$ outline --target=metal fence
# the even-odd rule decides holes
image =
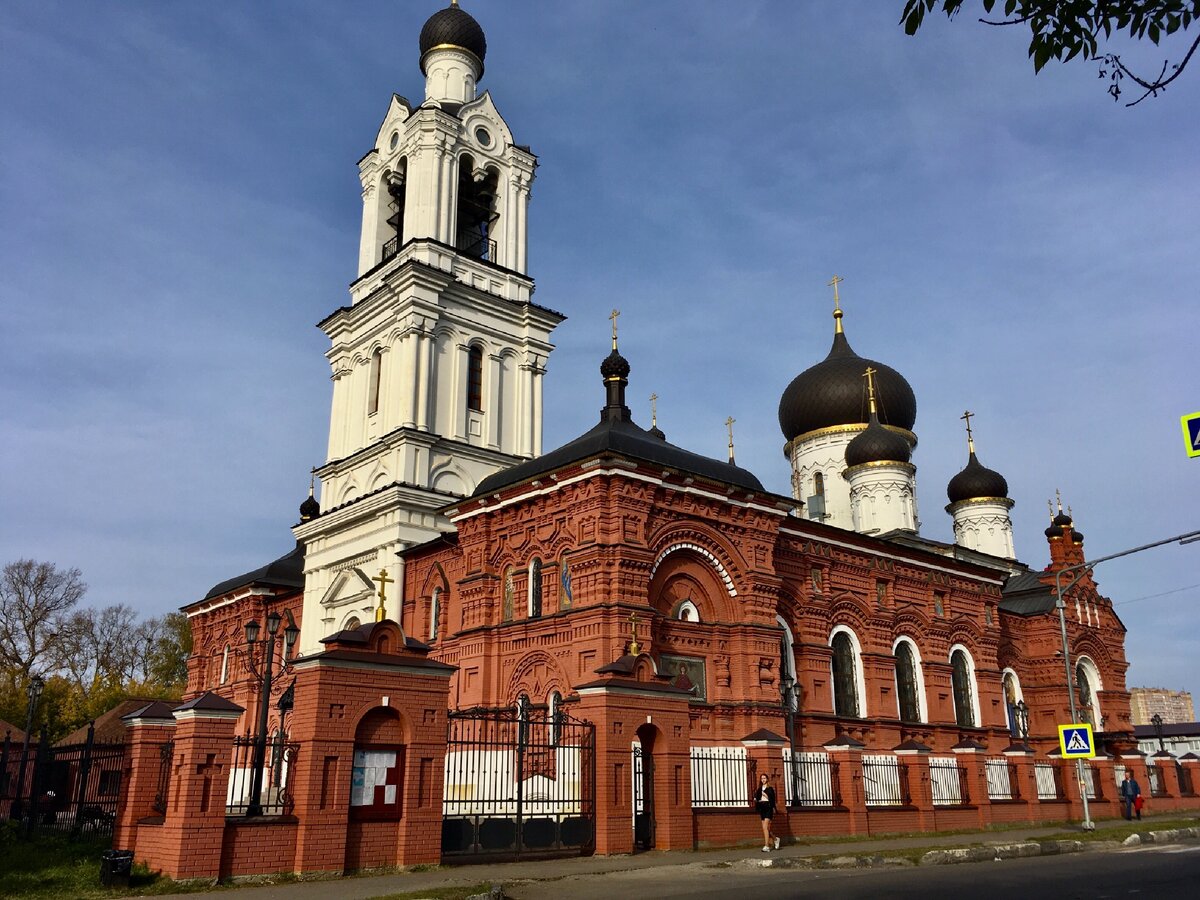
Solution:
[[[1002,758],[994,758],[985,760],[985,773],[989,800],[993,802],[1020,800],[1019,781],[1015,765]]]
[[[0,747],[0,815],[17,820],[28,830],[49,830],[71,834],[111,834],[121,793],[125,744],[95,741],[94,727],[90,724],[85,741],[79,744],[51,746],[44,731],[38,742],[30,745],[27,750],[7,738]]]
[[[784,766],[789,775],[785,780],[785,798],[789,805],[810,808],[837,808],[842,806],[837,762],[831,760],[825,752],[797,752],[794,757],[790,748],[783,748]]]
[[[1191,767],[1177,762],[1176,767],[1180,792],[1181,796],[1195,796],[1195,790],[1192,775]]]
[[[1154,763],[1147,763],[1147,778],[1151,796],[1160,798],[1167,796],[1166,788],[1164,779],[1158,765]]]
[[[291,815],[294,803],[290,790],[290,775],[299,744],[287,742],[282,734],[276,734],[268,737],[265,743],[260,798],[261,816]],[[250,813],[254,776],[254,754],[259,739],[253,736],[234,737],[232,759],[226,799],[226,815],[230,817],[243,817]],[[163,802],[165,810],[166,799],[165,791]]]
[[[1081,780],[1081,791],[1088,800],[1104,800],[1104,795],[1102,785],[1103,780],[1098,767],[1084,762],[1083,767],[1083,774]]]
[[[594,846],[595,794],[595,725],[577,720],[560,711],[526,706],[516,708],[472,710],[450,714],[444,774],[442,856],[465,860],[487,856],[512,856],[586,853]]]
[[[752,761],[748,760],[746,747],[694,746],[690,750],[691,798],[692,808],[748,807],[755,787]]]
[[[909,788],[908,770],[895,756],[873,755],[863,755],[861,763],[863,776],[864,798],[867,806],[911,806],[911,794]]]
[[[159,767],[156,784],[156,790],[152,805],[153,810],[162,816],[167,813],[174,745],[173,740],[159,744]]]
[[[1040,801],[1052,801],[1061,800],[1065,798],[1060,767],[1052,763],[1035,763],[1034,768],[1038,799]]]
[[[959,766],[957,759],[952,757],[944,758],[933,757],[928,760],[932,803],[936,805],[965,805],[970,803],[966,769]]]

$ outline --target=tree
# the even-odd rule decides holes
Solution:
[[[80,572],[76,568],[60,570],[52,563],[24,559],[6,564],[0,577],[0,666],[24,684],[35,671],[58,667],[62,661],[63,642],[59,640],[59,633],[67,627],[70,613],[87,591]]]
[[[1116,101],[1121,97],[1123,80],[1127,78],[1144,91],[1139,97],[1125,105],[1133,106],[1150,96],[1156,96],[1181,74],[1200,45],[1200,35],[1193,40],[1180,62],[1174,64],[1165,59],[1157,77],[1141,77],[1126,67],[1119,53],[1099,52],[1099,41],[1123,34],[1134,40],[1148,39],[1157,46],[1161,38],[1186,30],[1200,18],[1200,0],[1003,0],[1003,19],[980,18],[979,22],[994,26],[1027,26],[1032,34],[1028,52],[1037,73],[1052,59],[1067,62],[1076,57],[1097,60],[1101,78],[1109,78],[1108,91]],[[927,13],[940,6],[947,18],[954,18],[964,5],[965,0],[906,0],[901,20],[907,35],[913,35],[920,29]],[[998,4],[997,0],[980,0],[986,14],[991,14]]]

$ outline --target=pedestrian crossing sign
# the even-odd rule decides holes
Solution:
[[[1093,733],[1091,725],[1086,723],[1074,723],[1072,724],[1058,726],[1060,744],[1060,748],[1063,758],[1070,759],[1094,758],[1096,754]]]
[[[1200,457],[1200,411],[1180,417],[1187,454],[1190,457]]]

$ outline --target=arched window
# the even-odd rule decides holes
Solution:
[[[435,587],[432,594],[430,606],[429,635],[429,640],[433,641],[437,639],[440,613],[440,599],[441,591],[440,587]]]
[[[495,240],[491,238],[493,225],[500,216],[495,210],[497,187],[497,171],[476,169],[472,156],[464,155],[459,159],[459,173],[456,222],[457,226],[456,247],[459,252],[468,257],[495,262]]]
[[[834,710],[836,715],[842,717],[858,718],[861,714],[859,701],[856,642],[848,630],[840,630],[835,632],[831,640],[831,647],[833,651],[832,666],[832,679],[834,698]]]
[[[357,616],[352,616],[348,618],[343,626],[342,630],[346,631],[355,630],[361,627],[361,623]]]
[[[1007,720],[1010,733],[1016,740],[1021,738],[1021,725],[1019,717],[1018,706],[1022,699],[1019,682],[1014,671],[1006,668],[1002,677],[1002,684],[1006,707]]]
[[[226,643],[224,650],[221,666],[220,681],[221,684],[225,684],[228,680],[229,674],[229,660],[231,649],[230,645]]]
[[[514,604],[514,578],[513,567],[506,568],[503,587],[502,614],[502,621],[507,622],[513,620]]]
[[[910,641],[903,639],[898,641],[894,648],[895,670],[899,714],[901,721],[913,723],[923,721],[920,698],[920,673],[913,646]]]
[[[1094,728],[1098,726],[1101,719],[1097,691],[1102,689],[1099,672],[1093,661],[1085,656],[1079,656],[1077,660],[1075,669],[1077,702],[1080,720],[1092,724]]]
[[[813,474],[813,492],[814,496],[823,496],[824,492],[824,483],[823,474],[819,471]]]
[[[542,563],[540,558],[535,557],[530,563],[528,572],[529,576],[528,595],[528,616],[533,619],[542,616]]]
[[[696,604],[689,598],[681,602],[676,609],[676,617],[678,620],[692,622],[700,622],[700,616]]]
[[[960,647],[953,650],[950,657],[952,672],[952,684],[956,722],[959,727],[976,727],[974,703],[974,679],[973,664],[967,651]]]
[[[482,408],[483,360],[483,351],[480,345],[472,345],[468,352],[467,381],[466,397],[468,409],[481,412]]]
[[[375,415],[379,410],[382,350],[376,349],[370,358],[368,404],[368,415]]]
[[[776,621],[783,631],[780,641],[780,666],[781,692],[785,706],[793,713],[798,710],[800,687],[798,683],[795,662],[793,633],[787,623],[782,617],[777,615]]]

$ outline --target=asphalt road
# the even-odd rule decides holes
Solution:
[[[1101,900],[1105,898],[1200,898],[1200,844],[1141,847],[1115,851],[933,867],[831,870],[765,869],[738,863],[728,868],[696,866],[654,868],[561,879],[547,882],[505,884],[506,892],[518,900],[597,900],[613,898],[744,898],[748,900],[831,897],[838,900],[959,897],[975,900]]]

